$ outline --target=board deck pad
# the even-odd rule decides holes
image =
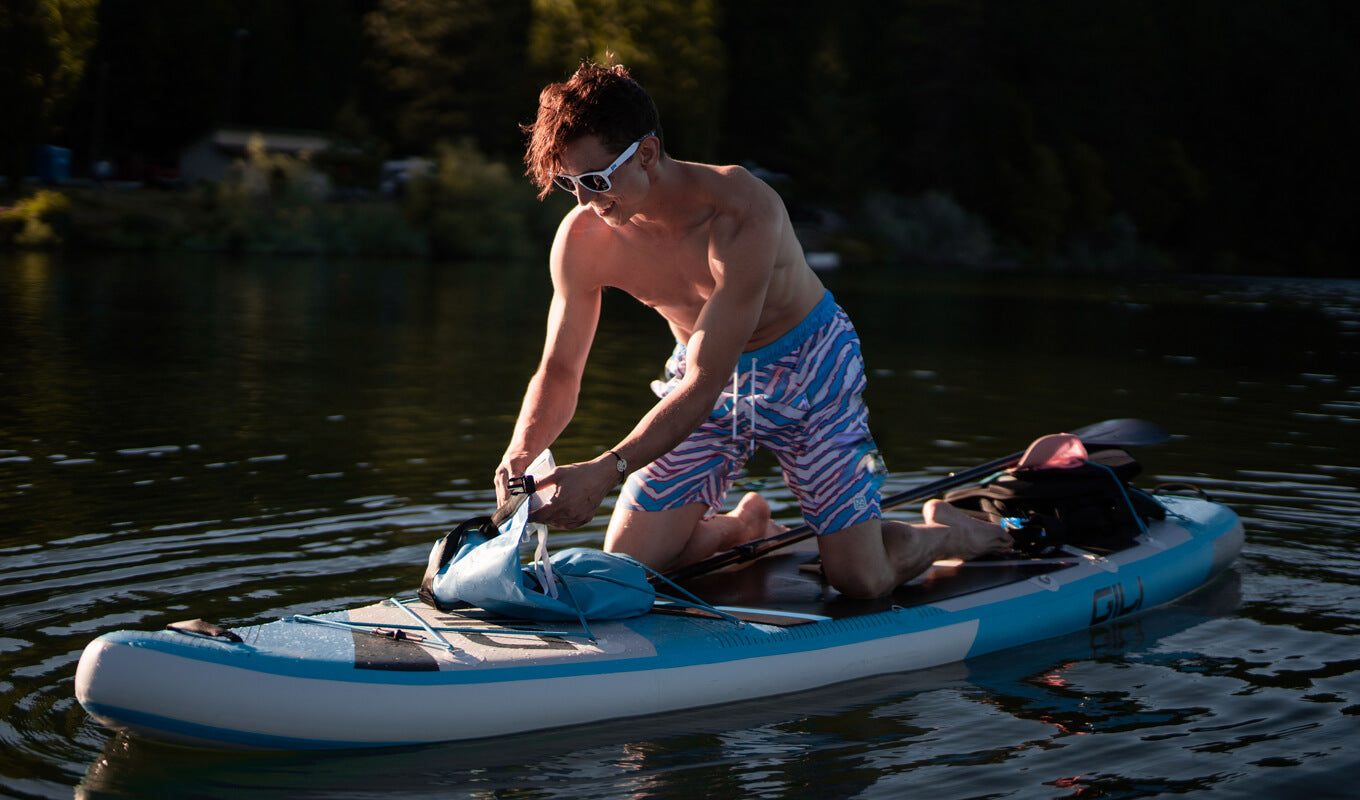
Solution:
[[[354,664],[357,669],[400,671],[438,671],[439,665],[434,654],[418,642],[408,638],[399,640],[357,629],[353,632],[354,646]]]
[[[478,609],[442,612],[415,600],[404,606],[437,631],[456,650],[448,652],[428,632],[413,628],[411,614],[386,601],[345,612],[347,622],[377,627],[386,632],[401,630],[406,638],[399,640],[356,627],[352,634],[354,645],[354,667],[360,669],[399,671],[430,671],[479,665],[513,666],[524,663],[545,664],[559,662],[596,661],[655,653],[655,647],[642,636],[620,625],[592,622],[592,627],[609,633],[608,640],[589,641],[577,623],[546,623],[506,618]]]
[[[739,609],[731,613],[742,621],[782,627],[809,624],[820,618],[844,619],[901,608],[926,605],[1026,579],[1063,568],[1062,564],[1009,565],[992,567],[934,566],[924,575],[885,597],[861,601],[842,596],[826,584],[818,570],[805,568],[818,555],[814,542],[683,582],[682,587],[711,605]],[[418,602],[406,606],[435,628],[466,657],[479,661],[505,662],[526,658],[597,659],[609,655],[580,638],[555,635],[565,630],[577,631],[577,625],[540,623],[504,618],[475,608],[444,613]],[[393,626],[380,633],[356,629],[353,634],[355,668],[397,671],[437,671],[452,660],[434,646],[427,633],[401,626],[412,621],[403,611],[389,604],[382,603],[348,612],[350,622]],[[659,604],[653,609],[660,614],[718,618],[711,612],[694,606]],[[403,631],[404,639],[391,636],[394,631]],[[618,635],[618,629],[610,625],[611,635]],[[506,628],[522,632],[508,635]],[[524,635],[531,631],[542,631],[537,635]]]
[[[816,542],[807,542],[781,552],[768,554],[757,560],[694,578],[680,584],[687,590],[713,605],[764,609],[840,619],[885,611],[895,607],[904,608],[933,604],[948,599],[1012,583],[1065,568],[1065,564],[1041,563],[1026,565],[1009,563],[1004,566],[935,566],[919,578],[898,588],[889,596],[868,600],[857,600],[841,595],[826,584],[819,572],[801,568],[817,556]]]

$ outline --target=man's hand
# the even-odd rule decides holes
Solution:
[[[535,476],[536,487],[555,486],[556,490],[549,501],[532,515],[533,520],[558,528],[577,528],[591,521],[603,500],[617,483],[619,473],[613,464],[614,456],[607,454],[593,461],[561,466],[541,477]]]
[[[509,483],[511,479],[522,476],[533,460],[533,456],[526,454],[513,454],[507,453],[495,471],[494,480],[498,506],[503,506],[511,497]],[[537,483],[540,476],[534,476]]]

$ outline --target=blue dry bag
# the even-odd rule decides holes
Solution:
[[[433,546],[419,596],[428,604],[445,611],[466,604],[512,618],[563,621],[610,620],[642,615],[651,608],[656,596],[645,567],[630,557],[589,548],[569,548],[547,556],[545,526],[529,521],[531,491],[514,497],[493,516],[469,519]],[[536,560],[527,565],[521,564],[520,546],[527,533],[538,533],[539,543]]]

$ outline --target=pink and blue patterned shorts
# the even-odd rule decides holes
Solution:
[[[758,445],[772,451],[782,468],[785,482],[799,501],[806,521],[820,536],[880,517],[880,488],[885,472],[868,426],[868,411],[860,395],[866,384],[858,336],[848,317],[829,293],[800,324],[772,344],[741,355],[736,374],[724,390],[708,419],[675,449],[633,474],[620,494],[620,508],[660,512],[696,502],[707,504],[709,517],[721,510],[727,493]],[[663,397],[684,377],[686,345],[678,343],[666,366],[666,381],[653,381],[655,393]]]

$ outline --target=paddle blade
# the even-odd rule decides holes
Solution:
[[[1107,420],[1087,426],[1072,432],[1088,446],[1135,447],[1155,445],[1170,440],[1170,434],[1158,425],[1144,420],[1126,418]]]

